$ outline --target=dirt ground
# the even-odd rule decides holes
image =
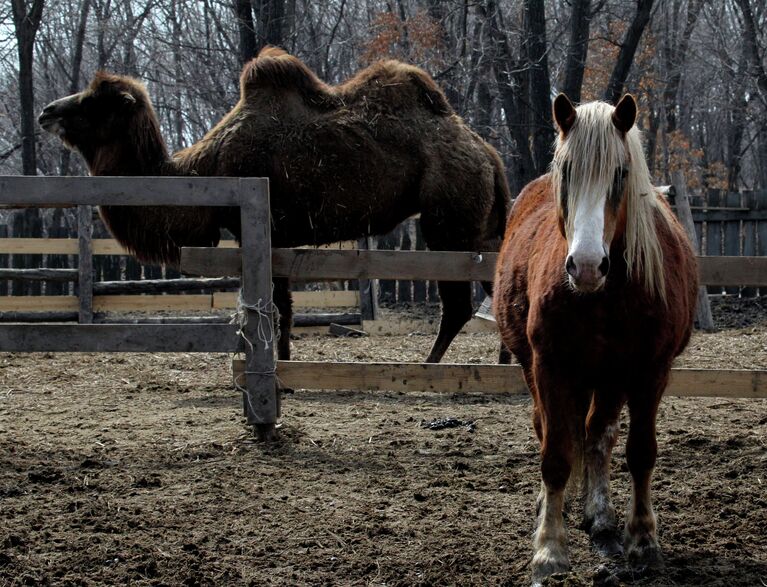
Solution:
[[[0,585],[527,585],[535,498],[539,485],[538,446],[531,429],[529,400],[498,395],[300,391],[284,399],[280,442],[270,446],[255,443],[243,422],[238,395],[230,388],[229,356],[181,354],[0,354]],[[647,574],[600,561],[578,527],[579,507],[575,503],[568,517],[572,573],[550,580],[549,585],[767,585],[767,400],[695,399],[666,398],[658,421],[659,457],[653,487],[666,568]],[[709,334],[696,334],[679,366],[767,369],[767,310],[757,303],[745,308],[723,302],[715,307],[716,317],[733,327]],[[420,361],[428,351],[431,335],[354,339],[306,336],[294,341],[295,359]],[[445,360],[457,362],[494,362],[498,341],[494,335],[462,335]],[[615,503],[621,517],[628,497],[624,423],[613,461]],[[444,416],[474,422],[473,432],[468,426],[433,432],[420,424]]]

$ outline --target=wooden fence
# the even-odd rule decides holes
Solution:
[[[495,261],[495,254],[462,252],[342,251],[294,249],[270,249],[268,190],[266,182],[255,179],[211,178],[0,178],[0,204],[78,204],[84,220],[90,205],[118,201],[124,205],[208,205],[241,206],[243,249],[182,249],[182,270],[213,279],[223,273],[242,276],[242,311],[246,317],[240,337],[235,326],[227,324],[0,324],[0,352],[245,352],[245,361],[234,365],[237,385],[242,386],[245,414],[263,437],[271,437],[278,414],[279,402],[275,376],[294,388],[430,390],[444,392],[521,392],[523,388],[518,367],[489,365],[275,362],[270,304],[272,275],[304,279],[418,279],[463,281],[490,278]],[[767,371],[752,370],[705,370],[673,369],[670,395],[767,398]],[[767,257],[711,258],[701,258],[701,275],[705,284],[740,284],[767,287]],[[80,283],[85,277],[81,255]]]

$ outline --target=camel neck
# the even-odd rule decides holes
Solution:
[[[139,175],[155,176],[162,175],[174,175],[174,166],[170,158],[164,142],[158,132],[147,131],[133,134],[125,140],[100,147],[92,153],[83,152],[92,175],[134,176]]]

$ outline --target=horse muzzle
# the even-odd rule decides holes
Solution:
[[[609,257],[605,255],[601,257],[577,257],[573,255],[568,255],[565,265],[569,283],[576,291],[584,293],[591,293],[601,290],[605,284],[610,265]]]

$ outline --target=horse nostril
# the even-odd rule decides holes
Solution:
[[[602,276],[606,276],[609,270],[610,266],[610,261],[608,257],[604,256],[598,268],[598,269]]]
[[[575,277],[576,271],[576,265],[575,263],[572,255],[568,255],[565,267],[568,274],[574,277]]]

